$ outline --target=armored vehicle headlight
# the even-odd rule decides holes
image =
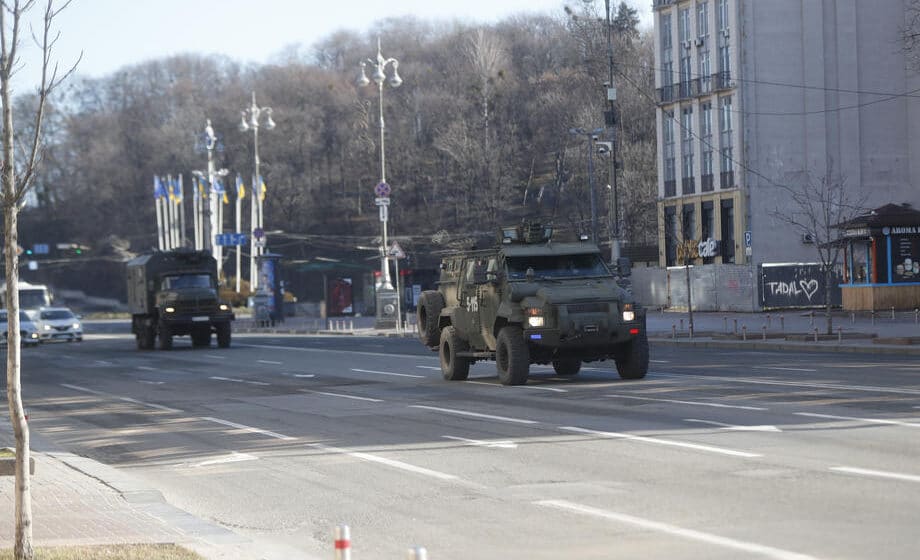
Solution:
[[[227,311],[229,310],[229,306],[226,304],[220,304],[219,308],[220,308],[221,311]]]
[[[166,313],[171,313],[175,312],[175,308],[173,307],[166,307],[165,310]]]
[[[630,322],[635,320],[635,313],[633,309],[633,304],[625,304],[623,308],[622,316],[624,322]]]
[[[543,327],[545,323],[545,320],[543,316],[541,308],[527,308],[528,322],[529,327]]]

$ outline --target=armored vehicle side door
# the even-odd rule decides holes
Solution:
[[[497,256],[491,256],[486,260],[484,282],[480,279],[477,291],[477,296],[479,304],[479,316],[481,327],[481,333],[485,345],[490,350],[496,350],[496,337],[494,327],[502,296],[502,284],[499,275],[499,264]]]
[[[460,306],[457,311],[458,317],[462,317],[462,324],[456,325],[460,332],[462,337],[468,340],[472,349],[482,349],[484,346],[479,310],[478,286],[476,280],[476,272],[481,259],[476,257],[471,257],[464,260],[459,292],[460,298]]]

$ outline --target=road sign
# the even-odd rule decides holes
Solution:
[[[244,233],[224,233],[216,235],[215,241],[217,246],[238,246],[247,244],[247,235]]]
[[[378,204],[379,212],[379,218],[380,222],[388,222],[388,205],[384,204]]]
[[[377,197],[379,198],[375,198],[375,204],[379,206],[385,206],[390,204],[390,199],[387,197]]]
[[[751,247],[752,245],[752,232],[750,231],[745,231],[744,234],[744,239],[745,247]]]
[[[253,231],[253,237],[258,240],[263,238],[265,235],[264,230],[261,228],[255,228]]]
[[[376,185],[374,189],[375,194],[379,197],[389,197],[391,193],[391,189],[389,185],[385,182],[381,182]]]
[[[406,258],[406,255],[399,244],[394,240],[388,251],[388,255],[397,259],[402,259]]]
[[[33,244],[33,250],[34,254],[39,255],[46,255],[50,253],[50,248],[48,244]]]

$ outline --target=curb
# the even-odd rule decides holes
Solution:
[[[880,344],[862,345],[847,345],[843,343],[836,343],[825,345],[821,343],[791,342],[747,341],[729,341],[699,340],[660,338],[649,338],[649,343],[654,344],[676,346],[688,346],[696,348],[704,348],[746,350],[790,351],[824,353],[886,354],[893,355],[920,355],[920,348],[911,348],[904,345],[884,345]]]

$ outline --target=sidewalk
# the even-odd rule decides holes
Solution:
[[[879,312],[875,314],[834,311],[833,316],[833,335],[826,335],[826,321],[823,310],[790,310],[758,313],[712,312],[693,312],[694,329],[691,337],[689,313],[648,310],[647,326],[651,343],[678,344],[697,347],[810,351],[882,353],[920,355],[920,314],[913,312]],[[345,317],[322,319],[311,317],[289,317],[274,325],[258,325],[249,318],[239,318],[234,325],[234,332],[315,335],[416,337],[415,316],[410,313],[408,329],[374,329],[375,317]]]
[[[49,547],[75,545],[176,543],[213,560],[248,559],[282,560],[307,557],[300,552],[252,540],[213,523],[196,517],[167,503],[160,492],[143,484],[126,472],[84,457],[61,451],[33,431],[31,435],[35,470],[32,481],[33,541],[34,547]],[[13,476],[0,476],[0,548],[13,548],[15,495]],[[5,417],[0,420],[0,447],[14,447],[14,441],[9,419]]]

